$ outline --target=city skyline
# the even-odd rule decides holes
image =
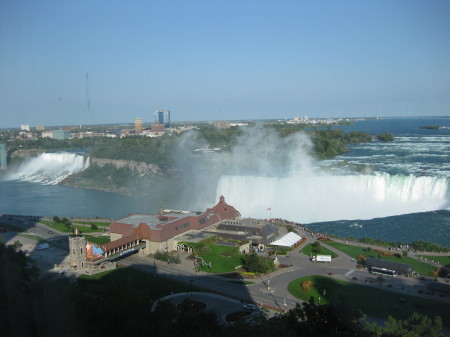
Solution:
[[[450,116],[450,3],[446,1],[321,1],[237,1],[215,2],[201,0],[189,2],[171,0],[163,2],[87,1],[66,2],[54,1],[12,1],[0,0],[0,128],[18,128],[21,124],[38,125],[75,125],[133,123],[136,117],[151,122],[154,110],[171,110],[171,121],[282,119],[305,115],[312,118],[422,116]]]

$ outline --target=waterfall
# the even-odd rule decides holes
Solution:
[[[242,215],[259,218],[269,218],[269,213],[266,209],[271,208],[272,216],[283,218],[303,223],[340,220],[367,219],[442,209],[449,206],[449,179],[444,177],[390,175],[386,173],[381,173],[374,175],[311,175],[283,177],[243,176],[222,176],[219,180],[216,200],[220,195],[224,195],[229,203],[241,211]]]
[[[89,167],[89,158],[86,158],[79,154],[63,152],[59,152],[57,153],[44,153],[36,157],[30,158],[28,159],[19,166],[6,174],[5,179],[8,180],[19,180],[39,183],[44,184],[55,185],[57,184],[69,176],[84,170]]]

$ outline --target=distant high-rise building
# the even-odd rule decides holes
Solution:
[[[37,125],[36,127],[36,131],[44,131],[45,129],[44,125]]]
[[[7,167],[7,156],[6,145],[4,144],[0,144],[0,169],[6,169]]]
[[[21,125],[21,130],[26,131],[30,131],[30,127],[31,126],[24,124]]]
[[[168,110],[156,110],[158,111],[154,111],[154,122],[157,123],[164,124],[165,127],[170,128],[170,111]]]
[[[137,119],[136,117],[135,124],[135,130],[136,134],[139,134],[143,132],[143,126],[142,119],[138,117]]]

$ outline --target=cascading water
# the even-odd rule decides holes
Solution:
[[[390,175],[386,172],[374,175],[309,175],[282,177],[250,176],[222,176],[219,181],[216,200],[220,195],[226,196],[228,202],[233,205],[238,205],[243,215],[259,218],[269,218],[269,213],[266,209],[271,208],[272,217],[279,217],[303,223],[326,221],[358,219],[367,219],[442,209],[449,206],[449,179],[445,177]]]
[[[44,184],[55,185],[57,184],[69,176],[84,170],[89,167],[90,162],[89,159],[78,154],[62,152],[60,153],[44,153],[36,157],[27,160],[13,171],[8,173],[5,177],[6,180],[19,180],[39,183]]]

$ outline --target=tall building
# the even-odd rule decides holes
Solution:
[[[0,144],[0,169],[6,169],[7,167],[7,156],[6,145],[4,144]]]
[[[163,125],[167,128],[170,128],[170,111],[168,110],[156,110],[158,111],[154,111],[154,122],[156,123],[165,124]]]
[[[36,131],[44,131],[45,130],[45,126],[43,125],[36,125]]]
[[[137,119],[136,117],[135,124],[135,130],[136,134],[139,134],[143,132],[143,126],[142,119],[138,117]]]
[[[24,131],[30,131],[30,126],[26,124],[22,124],[21,126],[21,130]]]

